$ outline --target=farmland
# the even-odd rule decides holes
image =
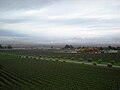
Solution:
[[[39,57],[43,57],[45,59],[58,60],[73,61],[84,62],[88,62],[88,59],[91,59],[91,63],[103,64],[112,63],[114,65],[120,66],[120,53],[109,53],[93,54],[89,54],[85,53],[81,54],[77,53],[60,53],[59,50],[4,50],[0,52],[4,52],[14,54],[21,55],[30,56]]]
[[[93,65],[89,65],[72,63],[62,62],[47,60],[45,59],[53,59],[57,60],[61,59],[68,60],[78,60],[79,58],[88,59],[86,58],[91,58],[95,61],[99,59],[101,59],[106,62],[108,62],[114,59],[116,63],[119,63],[120,54],[96,54],[98,55],[90,54],[75,54],[61,53],[57,53],[49,50],[44,51],[32,50],[2,50],[0,54],[0,89],[3,90],[119,90],[120,86],[120,69],[118,68],[104,67],[100,67]],[[40,57],[38,56],[42,57],[38,59],[30,58],[21,58],[19,57],[20,55],[29,56]],[[74,59],[70,59],[73,58],[74,56]]]

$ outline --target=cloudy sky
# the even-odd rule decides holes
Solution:
[[[13,43],[26,42],[47,44],[56,43],[61,43],[88,44],[116,44],[120,45],[120,0],[0,0],[0,43],[10,42]]]

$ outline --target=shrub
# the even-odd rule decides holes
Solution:
[[[112,67],[112,64],[110,63],[107,64],[108,67]]]
[[[98,64],[94,62],[93,65],[97,65]]]
[[[62,61],[65,62],[67,61]]]
[[[67,59],[67,57],[64,57],[64,59]]]
[[[51,57],[49,60],[52,61]]]
[[[85,64],[83,61],[82,64]]]
[[[83,58],[79,58],[79,61],[84,61],[84,59]]]
[[[39,57],[36,57],[36,59],[39,59]]]
[[[20,55],[17,57],[22,58],[22,56]]]
[[[76,58],[72,57],[71,56],[71,60],[74,60]]]
[[[102,59],[99,59],[98,62],[102,62]]]
[[[26,56],[27,59],[29,56]]]
[[[40,55],[39,57],[41,58],[43,56]]]
[[[87,61],[91,62],[92,60],[92,58],[88,58]]]
[[[35,59],[35,57],[32,57],[32,59]]]
[[[28,58],[31,58],[31,56],[28,56]]]

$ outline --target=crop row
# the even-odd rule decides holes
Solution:
[[[119,73],[120,75],[120,69],[115,68],[96,67],[94,66],[82,65],[71,63],[53,62],[45,60],[38,60],[22,58],[16,57],[17,58],[12,58],[11,54],[7,56],[7,58],[5,54],[5,57],[1,57],[4,59],[2,60],[0,60],[0,64],[4,67],[0,69],[1,76],[0,81],[1,81],[2,89],[5,88],[10,88],[22,90],[24,89],[25,90],[29,89],[32,90],[40,90],[38,89],[47,90],[80,90],[78,89],[87,90],[118,90],[120,86],[120,78]],[[8,57],[11,58],[13,59],[9,59],[8,59]]]

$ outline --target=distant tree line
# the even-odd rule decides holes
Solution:
[[[80,49],[91,48],[95,48],[99,50],[120,50],[120,47],[108,46],[106,47],[79,47],[76,49]]]
[[[120,47],[107,46],[108,47],[98,47],[99,50],[120,50]]]
[[[74,48],[72,45],[64,45],[66,46],[62,49],[71,49],[69,50],[78,49],[83,49],[94,48],[100,50],[120,50],[120,47],[109,46],[105,47],[84,47],[86,46]]]
[[[4,46],[0,44],[0,49],[12,49],[12,45],[4,45]]]
[[[73,49],[75,48],[71,45],[65,45],[64,49]]]

